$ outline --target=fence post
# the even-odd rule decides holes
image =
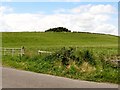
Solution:
[[[21,48],[21,58],[22,56],[22,46]]]
[[[14,47],[12,50],[12,58],[14,54]]]
[[[24,46],[22,47],[21,45],[21,58],[24,53]]]
[[[4,57],[6,54],[6,48],[4,48]]]

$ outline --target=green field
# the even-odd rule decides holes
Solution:
[[[18,47],[25,46],[27,48],[33,48],[31,49],[37,48],[44,49],[48,48],[51,49],[56,48],[60,48],[64,46],[70,47],[68,46],[84,47],[107,47],[105,48],[110,47],[117,47],[118,43],[118,37],[109,35],[92,34],[86,33],[57,33],[53,32],[55,33],[49,32],[45,33],[39,32],[22,32],[16,33],[10,32],[12,33],[2,33],[2,43],[3,47]]]
[[[117,36],[101,34],[81,33],[62,32],[56,33],[58,32],[3,32],[2,35],[2,47],[5,48],[19,48],[22,46],[26,47],[25,48],[25,56],[21,57],[17,56],[11,57],[11,54],[7,56],[3,56],[3,65],[6,66],[14,67],[15,68],[27,70],[39,73],[45,73],[60,76],[78,79],[88,80],[92,81],[105,82],[118,83],[118,73],[117,75],[118,69],[116,65],[116,64],[109,62],[112,60],[119,59],[118,50],[118,38]],[[37,55],[37,50],[55,51],[55,54],[49,55]],[[59,53],[59,57],[57,56]]]
[[[2,33],[2,47],[9,48],[21,48],[19,47],[23,46],[25,47],[27,52],[29,53],[36,54],[38,49],[39,50],[54,51],[55,51],[63,47],[77,47],[79,49],[89,48],[92,49],[98,53],[103,51],[107,53],[118,53],[118,38],[117,36],[107,35],[96,34],[84,33],[71,33],[49,32],[18,32],[20,33],[14,32],[9,32],[11,33],[4,32],[6,33]]]

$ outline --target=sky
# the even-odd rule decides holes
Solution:
[[[69,0],[66,0],[67,2],[24,2],[11,2],[11,0],[8,1],[10,2],[2,2],[2,4],[0,6],[0,32],[13,32],[32,31],[44,31],[50,28],[60,27],[64,27],[67,28],[72,31],[86,32],[99,33],[109,34],[113,35],[117,35],[118,33],[118,3],[116,2],[76,2],[69,2]]]

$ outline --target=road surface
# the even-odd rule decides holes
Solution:
[[[118,85],[114,84],[102,83],[90,82],[88,81],[76,80],[60,77],[49,75],[44,74],[40,74],[32,72],[25,71],[21,70],[18,70],[10,68],[4,68],[6,67],[2,68],[2,88],[118,88]]]

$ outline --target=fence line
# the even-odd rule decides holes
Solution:
[[[22,48],[6,48],[0,49],[1,53],[2,51],[4,56],[8,54],[6,53],[11,53],[12,57],[13,57],[15,52],[17,51],[21,52],[19,53],[21,56],[21,57],[25,54],[24,50],[25,51],[24,47],[20,47]],[[55,52],[45,51],[38,50],[37,52],[39,56],[40,55],[43,53],[50,54],[54,53]]]
[[[54,53],[49,51],[44,51],[38,50],[38,54],[46,53],[50,54]]]
[[[12,56],[14,56],[15,51],[19,51],[21,56],[21,58],[24,54],[24,47],[20,47],[22,48],[3,48],[4,57],[6,54],[7,56],[7,52],[11,52]]]

